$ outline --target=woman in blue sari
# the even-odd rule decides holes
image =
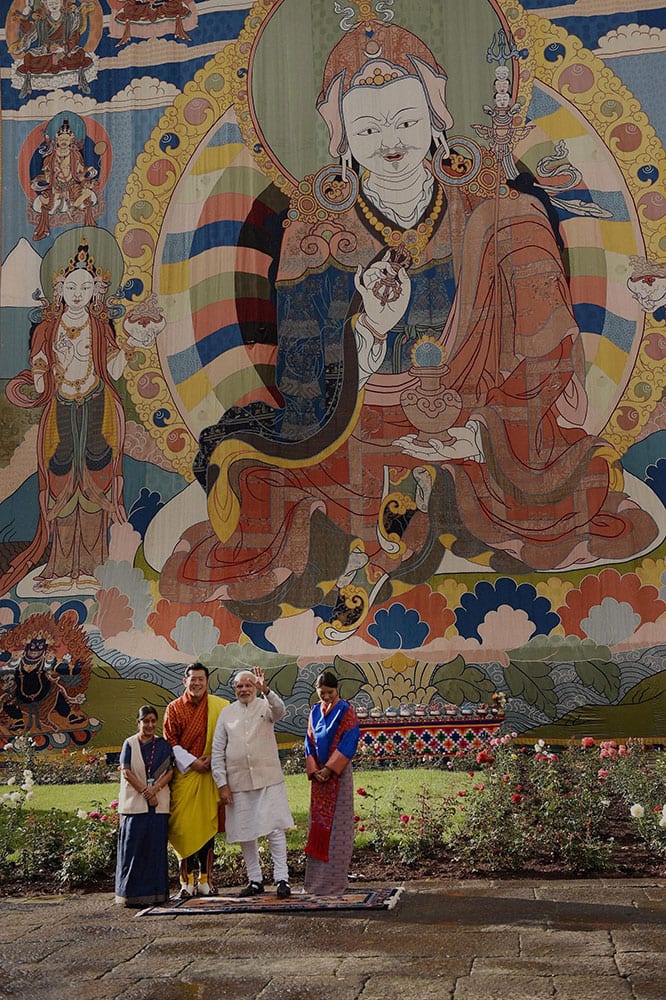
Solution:
[[[353,706],[339,697],[337,677],[330,671],[325,671],[317,677],[316,686],[319,702],[311,708],[305,742],[306,772],[311,783],[311,801],[308,839],[305,850],[307,857],[304,889],[307,894],[328,896],[343,896],[348,884],[348,872],[353,850],[354,832],[353,780],[351,760],[356,752],[360,736],[358,720]]]
[[[169,743],[164,739],[155,735],[158,718],[156,709],[145,704],[139,710],[137,718],[138,733],[124,741],[120,757],[121,779],[118,808],[120,816],[115,889],[116,903],[130,907],[138,907],[164,902],[169,898],[169,882],[167,852],[167,830],[170,807],[170,782],[173,772],[172,752]]]

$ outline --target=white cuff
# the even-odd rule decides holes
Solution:
[[[191,765],[197,758],[197,757],[179,745],[174,745],[172,748],[175,761],[180,773],[187,773]]]

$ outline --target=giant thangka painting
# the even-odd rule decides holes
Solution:
[[[449,753],[500,727],[529,740],[596,736],[666,739],[666,240],[665,155],[666,11],[650,0],[465,0],[348,2],[341,0],[9,0],[3,4],[0,419],[0,742],[29,733],[40,747],[118,746],[145,701],[161,707],[181,691],[184,665],[199,659],[211,668],[212,689],[226,697],[238,666],[261,665],[288,703],[284,740],[301,736],[316,674],[330,664],[382,748]]]

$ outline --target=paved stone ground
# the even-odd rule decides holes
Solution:
[[[0,999],[7,1000],[261,1000],[650,1000],[666,999],[666,882],[659,880],[598,880],[577,881],[501,880],[454,880],[409,882],[395,910],[354,912],[145,917],[114,905],[110,894],[13,898],[0,901]]]

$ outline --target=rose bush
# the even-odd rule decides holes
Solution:
[[[618,859],[617,829],[631,842],[634,857],[666,860],[666,756],[662,750],[649,750],[639,741],[624,743],[587,738],[555,750],[541,740],[530,746],[520,746],[515,738],[505,736],[450,758],[411,760],[412,769],[419,763],[423,780],[415,800],[403,801],[394,786],[371,773],[364,773],[356,790],[356,840],[353,867],[371,878],[417,877],[426,870],[428,874],[508,874],[523,870],[547,870],[558,874],[611,872]],[[72,814],[61,810],[37,811],[32,807],[35,759],[30,746],[9,750],[12,768],[5,780],[8,789],[0,796],[0,883],[17,892],[22,884],[49,889],[108,886],[114,873],[118,823],[117,802],[111,801]],[[242,860],[237,850],[220,836],[215,844],[220,885],[235,884],[242,879]],[[302,821],[291,842],[290,869],[297,878],[304,866],[305,825]],[[451,771],[446,794],[433,792],[427,772],[433,766]]]

